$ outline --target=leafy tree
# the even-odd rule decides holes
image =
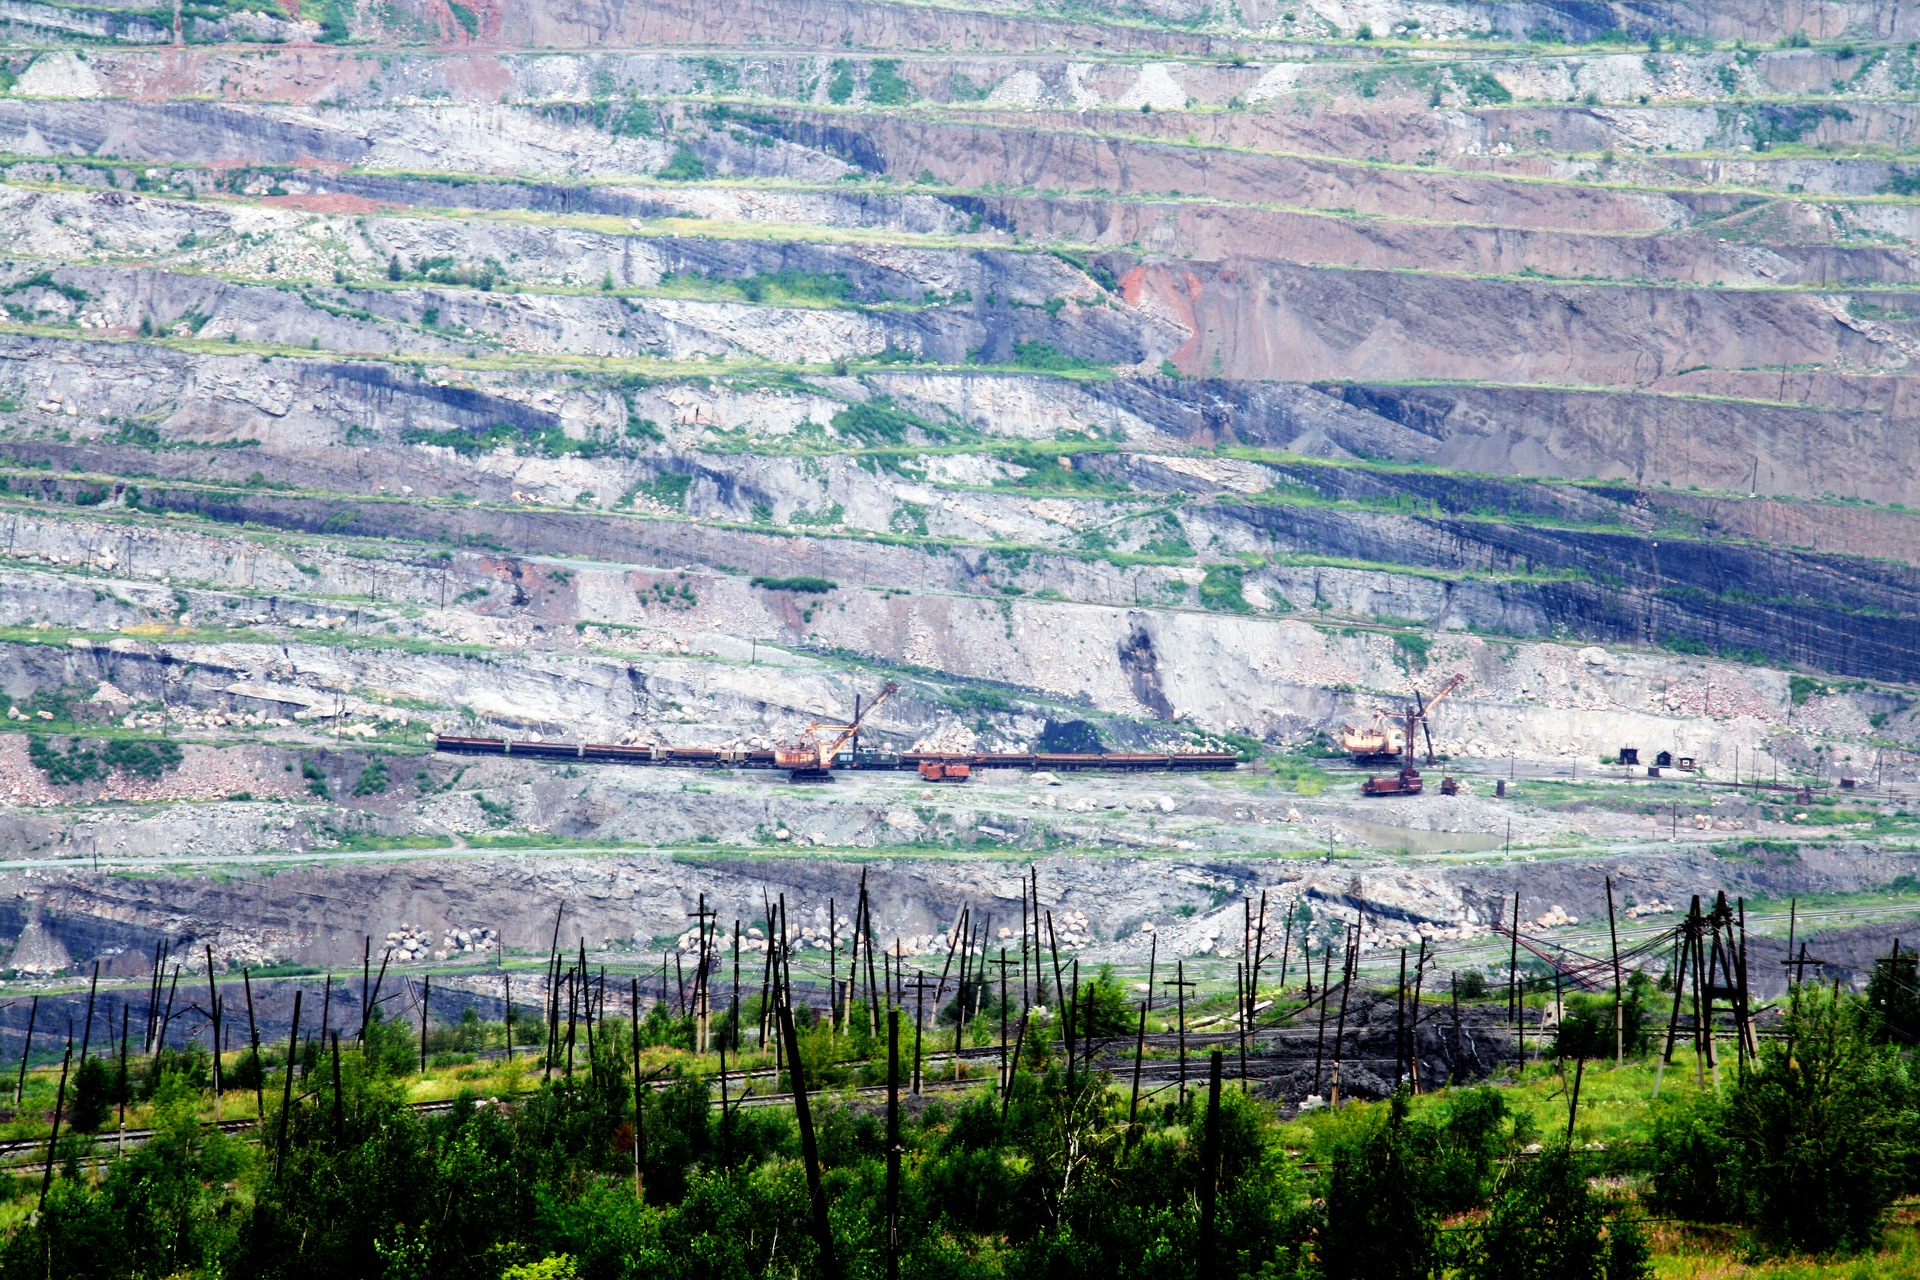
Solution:
[[[1320,1259],[1327,1280],[1425,1280],[1437,1260],[1438,1231],[1435,1210],[1428,1200],[1407,1117],[1408,1099],[1403,1091],[1392,1098],[1385,1122],[1356,1140],[1335,1147],[1325,1193],[1325,1225],[1320,1234]]]
[[[1650,1275],[1645,1244],[1634,1225],[1622,1225],[1609,1234],[1603,1206],[1589,1186],[1569,1148],[1555,1144],[1535,1158],[1512,1163],[1474,1251],[1462,1271],[1467,1280],[1633,1280]]]
[[[1658,1211],[1693,1221],[1720,1221],[1731,1215],[1728,1170],[1733,1155],[1724,1131],[1723,1106],[1718,1096],[1710,1093],[1669,1094],[1654,1105],[1651,1118],[1651,1186],[1647,1202]]]
[[[1905,1067],[1893,1049],[1873,1043],[1873,1015],[1860,1000],[1814,988],[1800,988],[1786,1018],[1783,1039],[1763,1044],[1758,1063],[1737,1080],[1726,1106],[1724,1129],[1733,1157],[1729,1169],[1742,1216],[1776,1244],[1807,1252],[1854,1251],[1875,1246],[1913,1150],[1914,1092]]]

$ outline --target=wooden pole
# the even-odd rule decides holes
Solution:
[[[419,1071],[424,1075],[427,1064],[427,1041],[431,976],[423,974],[419,1050]]]
[[[93,962],[86,1010],[80,1060],[84,1064],[87,1058],[90,1046],[91,1031],[94,1019],[99,971],[99,960]]]
[[[220,1031],[220,1002],[215,982],[210,943],[205,948],[209,994],[209,1017],[212,1030],[211,1079],[215,1120],[220,1121],[223,1087],[221,1055],[222,1045]],[[84,1065],[84,1045],[82,1059]]]
[[[279,1118],[276,1146],[275,1173],[276,1178],[284,1167],[289,1119],[292,1103],[292,1090],[303,993],[297,987],[293,1011],[283,1090],[282,1108]]]
[[[118,1145],[120,1154],[125,1155],[125,1128],[126,1108],[129,1091],[128,1045],[129,1039],[130,1007],[123,1001],[122,1008],[122,1027],[120,1045],[117,1097],[118,1107]]]
[[[253,1074],[255,1082],[257,1119],[264,1120],[264,1071],[250,982],[250,970],[243,968],[243,982],[246,998],[248,1016],[250,1049],[253,1056]]]
[[[1456,971],[1450,973],[1450,987],[1453,1028],[1453,1058],[1448,1075],[1448,1084],[1456,1083],[1459,1077],[1463,1052],[1463,1041],[1458,992],[1458,976]]]
[[[64,1055],[53,1115],[45,1170],[39,1195],[38,1210],[43,1211],[52,1179],[61,1120],[64,1107],[66,1085],[72,1057],[72,1046],[70,1038]]]
[[[1624,1018],[1622,972],[1620,962],[1614,899],[1610,876],[1605,881],[1608,910],[1615,1002],[1616,1046],[1616,1069],[1624,1065]]]
[[[821,1175],[817,1144],[807,1094],[796,1029],[788,998],[782,998],[776,1006],[792,1084],[796,1122],[799,1130],[815,1236],[820,1255],[820,1272],[830,1280],[839,1280],[840,1268],[836,1258],[827,1201]],[[871,947],[869,938],[869,968],[871,972]]]
[[[25,1036],[18,1081],[16,1088],[16,1110],[24,1106],[24,1083],[37,1015],[38,996],[34,994],[31,998],[29,1021]]]
[[[1330,1002],[1330,965],[1333,948],[1329,942],[1323,954],[1323,977],[1319,1003],[1318,1031],[1316,1041],[1316,1062],[1314,1082],[1314,1094],[1319,1094],[1324,1062],[1324,1038]]]
[[[1136,1043],[1136,1053],[1132,1077],[1128,1128],[1124,1146],[1126,1150],[1131,1150],[1138,1137],[1138,1114],[1144,1047],[1144,1036],[1146,1020],[1146,1010],[1143,1004],[1140,1010]]]
[[[1201,1212],[1199,1228],[1200,1276],[1210,1278],[1218,1275],[1216,1242],[1217,1200],[1221,1158],[1221,1105],[1223,1054],[1215,1049],[1210,1055],[1208,1098],[1205,1126],[1200,1184]]]
[[[1404,1062],[1406,1043],[1406,982],[1407,950],[1402,946],[1399,959],[1400,964],[1396,998],[1395,1072],[1393,1086],[1397,1090],[1405,1073]]]
[[[640,1074],[640,1062],[638,998],[638,976],[631,978],[630,997],[630,1044],[633,1078],[635,1117],[634,1140],[634,1172],[636,1199],[644,1202],[643,1158],[644,1144],[643,1098]]]
[[[331,1046],[331,1056],[334,1109],[333,1113],[335,1142],[337,1147],[344,1145],[344,1114],[339,1041],[339,1034],[335,1032],[330,1034]]]
[[[887,1088],[886,1272],[888,1280],[899,1280],[899,1242],[901,1154],[899,1103],[899,1009],[893,1008],[888,1011],[888,1065]]]
[[[1343,982],[1334,1049],[1330,1103],[1336,1109],[1339,1104],[1339,1089],[1343,1059],[1344,1029],[1350,993],[1357,963],[1357,942],[1360,930],[1356,927],[1348,943],[1346,959],[1343,968]]]
[[[1420,1013],[1427,945],[1427,939],[1422,936],[1416,966],[1408,1045],[1408,1066],[1412,1092],[1419,1093],[1421,1088],[1421,1074],[1418,1044]]]
[[[1573,1139],[1584,1064],[1584,1055],[1576,1058],[1576,1073],[1570,1100],[1567,1134],[1567,1141],[1570,1145]]]

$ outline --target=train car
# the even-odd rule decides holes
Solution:
[[[434,750],[453,754],[474,755],[507,755],[507,744],[503,739],[436,735]]]

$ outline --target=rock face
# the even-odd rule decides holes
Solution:
[[[1044,857],[1064,942],[1133,963],[1152,940],[1204,967],[1242,949],[1239,898],[1265,891],[1317,939],[1350,922],[1376,951],[1431,943],[1484,962],[1499,895],[1521,892],[1534,929],[1569,937],[1601,922],[1588,869],[1641,884],[1635,913],[1730,884],[1764,895],[1899,882],[1860,855],[1813,854],[1807,831],[1902,848],[1920,767],[1920,435],[1906,386],[1920,341],[1914,22],[1872,6],[1359,4],[932,7],[894,3],[310,4],[293,17],[217,0],[186,13],[16,4],[0,15],[0,692],[0,818],[13,897],[0,922],[18,973],[137,972],[167,942],[214,948],[218,963],[347,963],[385,934],[399,964],[484,963],[539,947],[563,904],[588,940],[641,957],[682,949],[701,891],[768,937],[762,888],[785,887],[815,950],[850,907],[859,873],[822,853],[983,855],[892,860],[875,883],[904,956],[940,953],[961,903],[1017,919],[1019,894],[997,859]],[[888,680],[901,686],[861,730],[880,749],[1162,751],[1223,744],[1269,762],[1226,778],[980,778],[963,789],[874,774],[813,791],[764,776],[431,757],[433,733],[764,750],[847,714]],[[1315,762],[1339,726],[1391,714],[1461,673],[1421,738],[1465,790],[1359,803],[1354,776]],[[1681,835],[1802,867],[1768,878],[1674,848]],[[1612,763],[1625,748],[1696,761],[1684,791]],[[206,869],[327,858],[290,864],[242,894]]]

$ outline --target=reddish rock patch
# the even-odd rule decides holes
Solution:
[[[305,194],[263,197],[260,203],[324,214],[360,214],[377,213],[388,207],[385,203],[356,195],[341,193],[309,193]]]

